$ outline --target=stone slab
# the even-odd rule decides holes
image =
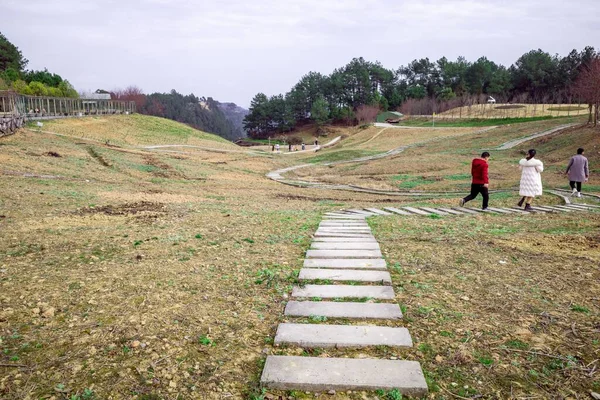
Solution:
[[[379,215],[393,215],[389,212],[385,211],[375,208],[365,208],[365,210]]]
[[[374,213],[359,209],[348,209],[350,210],[346,210],[346,212],[359,215],[368,216],[372,216],[376,214]]]
[[[456,215],[464,215],[466,214],[459,211],[453,209],[447,208],[437,208],[440,210],[449,214]]]
[[[317,237],[313,239],[313,243],[319,242],[325,242],[325,243],[329,242],[340,243],[363,242],[373,242],[377,243],[376,239],[374,238],[364,238],[344,237]]]
[[[307,250],[306,254],[306,258],[359,258],[363,259],[370,258],[381,258],[382,254],[380,250]]]
[[[422,210],[436,214],[442,216],[449,215],[449,213],[442,211],[443,210],[427,207],[421,207]]]
[[[509,208],[503,208],[506,210],[513,212],[517,214],[528,214],[530,213],[523,210],[520,208],[513,208],[507,209]]]
[[[460,208],[453,208],[456,210],[464,213],[471,214],[480,214],[480,212],[470,208],[462,207]]]
[[[503,209],[501,208],[492,207],[488,207],[489,210],[502,214],[510,214],[514,213],[514,210]]]
[[[329,218],[340,218],[350,220],[355,220],[360,221],[365,220],[365,216],[363,216],[356,214],[342,214],[332,213],[330,214],[325,214],[324,217]]]
[[[383,327],[370,325],[362,326],[338,325],[281,323],[278,327],[275,337],[274,344],[277,345],[285,344],[294,345],[306,348],[351,347],[362,347],[384,345],[382,346],[413,347],[411,336],[406,328]]]
[[[351,226],[344,225],[340,226],[319,226],[318,230],[321,231],[325,231],[336,232],[341,231],[362,232],[370,232],[371,230],[369,226]]]
[[[413,207],[403,207],[403,209],[410,212],[414,214],[420,215],[427,216],[431,215],[432,213],[424,211],[420,209]]]
[[[379,243],[371,241],[372,242],[359,242],[347,243],[325,242],[313,242],[310,249],[321,250],[380,250]]]
[[[327,232],[321,232],[317,231],[314,235],[315,237],[344,238],[374,238],[374,236],[370,233],[349,233]]]
[[[391,286],[371,286],[349,285],[306,285],[303,287],[294,287],[292,293],[292,297],[299,297],[310,298],[314,297],[325,298],[368,298],[394,300],[395,294]]]
[[[414,214],[412,214],[406,211],[393,207],[385,207],[384,209],[396,214],[407,216],[410,216]]]
[[[559,213],[562,212],[573,212],[576,210],[571,210],[558,208],[554,206],[541,206],[539,207],[543,210],[547,210]]]
[[[357,269],[371,269],[378,270],[387,268],[387,264],[385,260],[380,258],[368,259],[362,259],[354,258],[356,259],[342,258],[343,259],[336,258],[320,259],[313,258],[309,259],[304,259],[304,268],[318,268],[341,269],[350,269],[348,270]]]
[[[554,209],[542,206],[533,206],[532,208],[535,210],[552,213],[558,213],[562,210]]]
[[[389,319],[394,320],[402,318],[402,313],[398,304],[378,303],[335,302],[331,301],[298,301],[290,300],[287,304],[283,315],[299,317],[322,316],[333,318],[381,319]]]
[[[364,221],[338,221],[326,220],[322,220],[320,224],[318,225],[323,226],[352,226],[365,227],[369,227],[368,223]]]
[[[293,356],[268,356],[261,377],[261,385],[272,389],[285,390],[298,390],[320,392],[331,390],[343,391],[352,390],[391,390],[397,388],[403,395],[419,397],[427,396],[428,388],[424,375],[419,363],[415,361],[366,359],[309,357]]]
[[[342,282],[347,281],[365,282],[376,283],[391,284],[391,277],[388,271],[375,271],[336,269],[322,269],[306,268],[301,269],[298,278],[300,280],[329,280]]]
[[[557,205],[552,207],[555,208],[555,209],[563,211],[572,211],[570,212],[579,211],[584,211],[584,210],[577,208],[575,208],[570,205],[567,206],[563,205]]]
[[[532,211],[524,211],[524,209],[519,207],[511,207],[510,209],[518,212],[530,214],[535,213]]]
[[[564,207],[566,207],[579,209],[584,210],[589,210],[592,208],[586,205],[580,204],[574,204],[572,203],[567,206]]]

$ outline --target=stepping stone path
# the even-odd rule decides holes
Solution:
[[[369,321],[367,325],[284,323],[279,325],[274,341],[275,345],[297,346],[305,348],[361,348],[371,346],[388,346],[402,348],[411,348],[413,343],[407,328],[389,326],[390,322],[402,320],[402,313],[395,296],[386,262],[365,218],[374,215],[415,215],[402,210],[369,208],[362,210],[356,209],[326,214],[317,231],[298,278],[309,283],[293,289],[292,298],[287,304],[284,313],[289,319],[311,317],[316,320],[328,318],[348,320]],[[372,358],[331,358],[271,355],[267,357],[260,382],[264,387],[282,390],[300,390],[317,392],[358,390],[397,389],[403,394],[421,397],[428,395],[428,387],[420,364],[416,361],[376,359]],[[327,281],[322,284],[310,284],[311,281]],[[327,299],[342,299],[345,301],[327,301]]]
[[[546,214],[550,213],[600,211],[600,205],[582,204],[574,204],[569,201],[565,205],[547,206],[534,205],[531,211],[525,211],[521,208],[515,207],[508,208],[504,207],[490,207],[485,211],[480,209],[469,207],[454,207],[450,208],[438,207],[386,207],[382,210],[373,208],[342,210],[335,212],[335,215],[340,216],[346,215],[350,218],[365,216],[401,215],[404,216],[432,216],[434,215],[446,217],[489,214],[506,215]],[[358,228],[361,225],[332,225],[328,222],[316,232],[317,239],[333,238],[332,242],[341,241],[340,237],[345,236],[349,238],[365,234],[366,230]],[[350,247],[324,247],[316,245],[312,248],[322,250],[327,249],[335,250],[350,249]],[[357,248],[352,248],[358,250],[377,249],[374,247],[363,247]],[[362,238],[357,238],[356,242],[362,243]],[[340,232],[339,236],[335,238],[335,232]],[[370,237],[370,233],[366,233],[365,238]]]

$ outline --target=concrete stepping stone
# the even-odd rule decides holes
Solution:
[[[364,259],[354,258],[332,258],[320,259],[314,258],[312,259],[305,259],[303,266],[306,268],[319,268],[342,269],[387,269],[387,264],[385,260],[381,258]]]
[[[591,207],[586,206],[588,205],[578,204],[574,204],[572,203],[567,206],[564,207],[567,207],[579,209],[586,210],[586,211],[591,209]]]
[[[361,221],[365,220],[365,217],[357,214],[325,214],[324,217],[330,219],[335,219],[352,220]]]
[[[370,232],[371,230],[369,226],[320,226],[317,231],[324,231],[337,232],[342,231],[342,232],[346,231],[357,232]]]
[[[298,278],[300,280],[328,280],[341,282],[348,281],[365,282],[376,283],[391,284],[391,277],[388,271],[375,271],[335,269],[324,269],[306,268],[301,269]]]
[[[370,212],[364,210],[356,209],[348,209],[350,210],[346,210],[346,212],[359,215],[366,216],[372,216],[377,214]]]
[[[365,208],[365,210],[376,214],[383,215],[387,215],[385,216],[392,215],[390,212],[385,211],[375,208]]]
[[[317,237],[313,239],[313,243],[351,243],[355,242],[370,243],[377,243],[375,238],[365,238],[343,237]]]
[[[413,347],[411,336],[406,328],[383,327],[370,325],[364,326],[309,324],[281,323],[278,327],[274,342],[275,346],[283,344],[294,345],[306,348],[351,347],[355,348],[380,345],[384,346],[407,347]]]
[[[385,207],[384,209],[389,211],[393,213],[405,216],[409,216],[414,215],[406,211],[393,207]]]
[[[440,210],[449,214],[456,215],[465,215],[465,213],[459,212],[459,211],[448,208],[437,208]]]
[[[350,390],[374,390],[378,389],[391,390],[396,388],[404,395],[422,397],[427,395],[428,389],[426,381],[419,363],[415,361],[366,359],[330,358],[291,356],[268,356],[265,365],[261,378],[261,385],[269,388],[281,390],[300,390],[316,392],[321,392],[331,390],[343,391]]]
[[[560,208],[557,206],[543,206],[546,208],[552,209],[559,212],[565,212],[569,213],[570,212],[575,212],[580,210],[573,209],[569,209],[569,208],[567,205],[566,208]]]
[[[545,206],[533,206],[533,209],[536,210],[540,210],[546,212],[554,213],[558,213],[562,211],[562,210],[550,208]]]
[[[564,209],[556,208],[552,206],[537,206],[535,207],[539,208],[544,211],[552,212],[556,213],[565,212],[573,212],[573,210],[568,210]]]
[[[395,294],[391,286],[368,286],[346,285],[306,285],[303,287],[294,287],[292,293],[292,297],[298,297],[311,298],[315,297],[324,298],[369,298],[391,300],[395,299]]]
[[[374,236],[370,233],[349,233],[327,232],[321,232],[317,231],[314,235],[316,237],[324,237],[355,238],[374,238]]]
[[[303,317],[318,316],[323,316],[333,318],[383,319],[391,319],[393,320],[402,318],[402,313],[398,304],[378,303],[335,302],[329,301],[296,301],[292,300],[287,303],[284,313],[287,316]]]
[[[365,221],[338,221],[324,220],[318,225],[323,226],[354,226],[365,227],[369,227],[368,223]]]
[[[569,211],[573,212],[578,211],[584,211],[584,210],[577,208],[575,208],[570,205],[566,206],[567,205],[557,205],[552,207],[562,211]]]
[[[327,258],[360,258],[364,259],[371,258],[382,258],[383,256],[380,250],[307,250],[306,255],[306,259],[313,258],[318,258],[322,259]]]
[[[408,211],[414,214],[420,215],[427,216],[431,215],[432,213],[424,211],[420,209],[413,207],[402,207],[403,209]]]
[[[465,207],[460,207],[462,208],[453,208],[456,210],[465,213],[474,215],[476,214],[480,214],[480,212],[476,211],[473,209]]]
[[[533,210],[529,211],[525,211],[523,208],[517,207],[511,207],[510,209],[515,211],[518,212],[530,214],[535,213]]]
[[[506,209],[505,207],[505,209],[515,213],[518,214],[529,214],[531,213],[527,212],[520,208],[514,208]]]
[[[503,214],[512,214],[513,212],[512,210],[508,210],[494,207],[488,207],[488,210],[498,213]]]
[[[313,242],[310,249],[321,250],[380,250],[380,245],[376,242],[359,242],[347,243],[325,242]]]
[[[427,207],[421,207],[421,209],[431,213],[436,214],[442,216],[449,215],[449,213],[442,211],[438,209]]]

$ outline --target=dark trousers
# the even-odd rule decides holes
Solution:
[[[467,202],[474,199],[481,193],[483,200],[482,208],[484,209],[488,207],[489,199],[489,194],[488,189],[486,186],[485,188],[483,184],[471,184],[471,193],[463,199],[466,203]]]
[[[578,192],[581,192],[582,182],[580,182],[570,181],[570,185],[571,189],[574,189],[576,186]]]

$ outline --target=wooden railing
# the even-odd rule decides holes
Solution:
[[[130,114],[136,111],[135,103],[132,101],[126,101],[106,99],[89,99],[29,96],[17,94],[9,91],[0,91],[0,117],[14,116],[15,115],[25,117],[26,120],[34,120],[67,117],[79,117],[93,115]]]

